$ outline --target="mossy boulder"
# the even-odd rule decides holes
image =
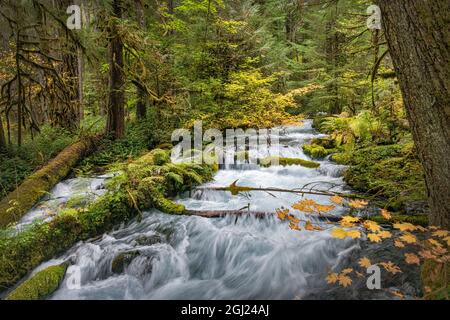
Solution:
[[[67,264],[63,264],[49,267],[37,273],[29,279],[27,280],[6,296],[6,300],[41,300],[45,299],[57,290],[61,283],[65,275],[67,268]]]
[[[302,146],[303,151],[309,156],[314,159],[322,159],[336,151],[333,149],[327,149],[324,147],[320,145],[314,144],[307,144]]]
[[[294,158],[272,157],[267,157],[265,158],[260,160],[260,165],[264,167],[269,167],[274,163],[278,164],[282,166],[286,166],[297,165],[302,166],[308,168],[316,168],[321,167],[319,163],[302,159]]]
[[[389,220],[388,220],[381,216],[374,216],[370,217],[370,220],[372,220],[380,224],[385,225],[392,226],[392,224],[397,223],[410,223],[414,225],[419,225],[424,227],[428,227],[429,225],[429,220],[428,215],[412,215],[414,216],[406,215],[393,215],[391,219]]]

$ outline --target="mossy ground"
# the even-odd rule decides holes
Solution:
[[[64,277],[67,268],[67,264],[60,264],[62,265],[52,266],[47,268],[39,272],[23,283],[6,296],[6,300],[42,300],[46,298],[58,289],[59,286]]]
[[[155,208],[170,214],[182,214],[185,209],[183,205],[177,204],[168,198],[178,193],[190,189],[195,185],[211,180],[216,166],[181,164],[171,164],[167,150],[155,150],[134,161],[123,165],[121,169],[122,174],[112,179],[108,186],[109,192],[85,208],[69,209],[62,212],[53,220],[47,223],[36,223],[18,234],[11,230],[0,230],[0,287],[7,288],[12,286],[31,270],[41,263],[65,251],[78,241],[84,240],[106,232],[121,223],[140,215],[143,209]]]

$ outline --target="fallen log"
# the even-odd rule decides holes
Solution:
[[[51,160],[42,168],[31,175],[15,190],[0,201],[0,228],[5,227],[14,222],[19,221],[21,217],[31,209],[42,197],[46,193],[52,188],[61,180],[68,175],[70,171],[81,159],[95,151],[99,147],[99,142],[103,139],[102,135],[96,135],[98,136],[86,137],[81,141],[75,143],[67,147]]]
[[[209,211],[193,210],[185,210],[184,215],[197,216],[207,218],[221,218],[226,216],[231,215],[238,217],[250,215],[261,219],[270,216],[277,214],[273,212],[254,211],[232,210],[213,210]],[[311,215],[311,218],[323,221],[338,222],[342,219],[338,216],[329,215],[325,215]]]

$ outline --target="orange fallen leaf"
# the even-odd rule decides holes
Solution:
[[[420,265],[420,258],[416,255],[412,253],[405,253],[405,260],[407,264],[415,264]]]
[[[365,268],[369,268],[372,264],[370,260],[366,257],[364,257],[360,259],[358,263],[361,267]]]
[[[350,200],[349,202],[349,206],[356,209],[360,209],[366,207],[368,205],[368,201],[362,200]]]
[[[344,287],[346,287],[350,285],[351,285],[352,281],[352,279],[346,275],[339,275],[339,284]]]
[[[395,246],[399,248],[403,248],[405,247],[404,243],[399,240],[395,240],[394,243]]]
[[[331,231],[331,235],[335,238],[343,239],[347,237],[347,232],[345,230],[338,228],[336,228]]]
[[[382,209],[381,212],[381,214],[385,219],[390,220],[392,217],[391,213],[387,210],[386,209]]]
[[[374,233],[369,234],[367,235],[368,239],[372,242],[381,242],[381,239],[379,235]]]
[[[378,232],[382,229],[381,228],[375,221],[368,220],[364,221],[364,224],[363,224],[366,229],[371,231],[372,232]]]
[[[400,273],[402,272],[400,268],[396,265],[394,264],[390,261],[386,262],[380,262],[379,265],[380,265],[387,271],[393,274]]]
[[[393,227],[402,231],[413,231],[417,229],[417,227],[410,223],[396,223],[392,225],[394,226]]]
[[[330,198],[331,202],[332,202],[338,205],[342,204],[344,200],[345,199],[341,197],[336,195],[337,196],[334,196]]]
[[[327,283],[329,284],[333,284],[337,282],[339,278],[338,274],[336,273],[329,273],[326,278]]]
[[[410,233],[406,233],[399,238],[399,239],[406,243],[411,244],[412,244],[417,242],[417,238],[412,234]],[[431,238],[430,240],[432,240]]]

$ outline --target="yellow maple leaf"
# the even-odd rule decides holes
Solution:
[[[394,264],[390,261],[386,262],[383,262],[379,263],[385,270],[393,274],[399,273],[403,272],[401,270],[398,266]]]
[[[360,231],[356,230],[351,230],[347,231],[347,236],[353,238],[353,239],[357,239],[361,237],[361,235]]]
[[[329,284],[333,284],[337,282],[339,278],[337,273],[328,273],[327,277],[326,278],[327,283]]]
[[[332,205],[327,205],[315,204],[314,207],[317,211],[319,213],[325,213],[331,211],[336,207]]]
[[[446,241],[448,246],[450,246],[450,236],[447,237],[442,240]]]
[[[382,238],[391,238],[392,236],[391,232],[387,231],[381,231],[377,234]]]
[[[291,222],[290,221],[289,228],[296,231],[300,231],[301,229],[298,225]]]
[[[313,213],[314,211],[314,205],[317,203],[313,200],[309,199],[304,199],[292,205],[292,208],[306,213]]]
[[[280,220],[285,220],[287,216],[288,212],[289,214],[289,209],[278,209],[276,210],[277,216]]]
[[[338,228],[336,228],[331,231],[331,235],[335,238],[343,239],[347,237],[347,232],[345,230]]]
[[[346,275],[341,275],[343,274],[339,275],[339,283],[341,286],[346,287],[350,285],[351,285],[352,281],[352,279]]]
[[[366,257],[364,257],[360,259],[358,263],[361,267],[365,268],[369,268],[372,264],[370,260]]]
[[[311,221],[307,220],[309,221],[306,221],[305,226],[304,225],[305,230],[312,231],[316,230],[312,224]]]
[[[339,196],[336,195],[330,198],[331,202],[332,202],[338,205],[342,204],[344,200],[345,199]]]
[[[387,210],[386,209],[382,209],[381,212],[381,214],[385,219],[390,220],[392,217],[391,213]]]
[[[371,233],[367,235],[368,239],[372,242],[381,242],[381,239],[379,235],[374,233]]]
[[[412,253],[405,253],[405,260],[407,264],[415,264],[420,265],[420,258],[416,255]]]
[[[341,271],[342,276],[343,275],[346,275],[352,272],[353,272],[353,268],[347,268]]]
[[[402,231],[412,231],[417,230],[417,226],[412,225],[414,224],[408,223],[397,223],[393,224],[393,227]]]
[[[439,237],[443,238],[447,237],[447,236],[449,233],[449,231],[445,230],[440,230],[433,232],[432,236]]]
[[[363,226],[368,230],[375,233],[380,231],[381,229],[381,227],[375,221],[367,220],[365,220]]]
[[[437,247],[442,247],[442,244],[437,241],[433,239],[428,239],[428,242],[434,246]]]
[[[404,243],[399,240],[395,240],[394,243],[395,246],[399,248],[403,248],[405,247]]]
[[[353,227],[355,223],[359,221],[359,218],[350,216],[343,216],[340,221],[341,226],[344,227]]]
[[[298,218],[293,215],[288,215],[288,220],[294,224],[298,224],[300,221]]]
[[[349,202],[349,206],[356,209],[360,209],[366,207],[368,205],[368,201],[362,200],[350,200]]]
[[[415,243],[417,242],[417,238],[412,234],[410,233],[406,233],[400,237],[400,241],[401,240],[406,243],[410,244]],[[430,240],[432,240],[431,238]]]

